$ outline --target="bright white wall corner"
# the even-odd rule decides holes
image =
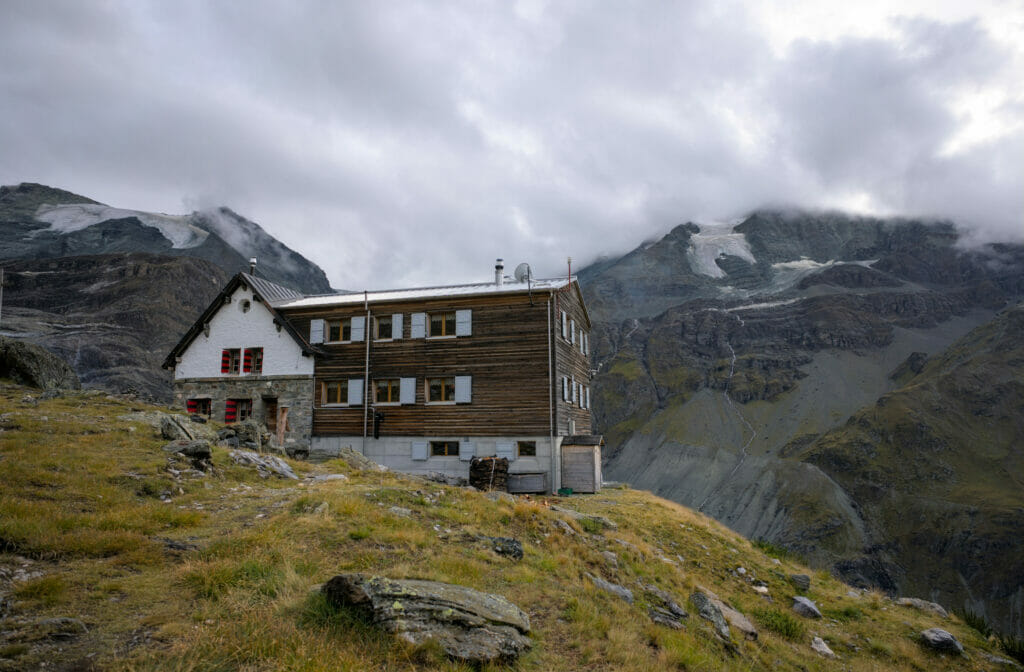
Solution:
[[[229,378],[245,378],[251,374],[221,374],[222,350],[229,348],[264,347],[262,376],[296,375],[312,375],[314,370],[314,357],[304,357],[300,348],[285,329],[278,330],[268,309],[253,295],[252,291],[240,287],[233,293],[231,303],[222,306],[210,322],[210,336],[199,335],[188,347],[175,368],[175,379],[220,377]],[[244,301],[250,301],[250,309],[244,313],[242,308]]]

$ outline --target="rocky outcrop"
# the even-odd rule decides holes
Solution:
[[[235,463],[243,466],[255,468],[263,479],[273,475],[284,478],[299,480],[297,476],[289,465],[281,459],[272,455],[260,455],[250,451],[240,450],[231,450],[229,455]]]
[[[0,336],[0,378],[8,378],[17,383],[42,389],[81,389],[81,384],[73,369],[60,357],[33,343]]]
[[[963,653],[963,646],[951,633],[939,628],[930,628],[920,633],[920,639],[923,645],[934,650],[946,653]]]
[[[435,642],[453,659],[477,664],[495,661],[512,661],[531,646],[529,638],[530,622],[525,613],[503,597],[484,593],[459,585],[417,580],[397,580],[353,574],[340,574],[324,584],[322,591],[332,605],[353,607],[361,611],[375,624],[415,645]]]

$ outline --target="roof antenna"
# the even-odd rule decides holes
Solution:
[[[250,275],[255,275],[255,272],[257,264],[257,258],[252,256],[249,260],[249,271]]]

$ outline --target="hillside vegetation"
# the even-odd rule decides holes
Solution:
[[[710,519],[652,495],[624,488],[558,499],[499,496],[369,469],[339,460],[318,465],[290,462],[300,479],[261,478],[255,470],[233,464],[224,447],[213,448],[213,470],[204,475],[170,472],[163,441],[145,419],[159,409],[93,391],[40,400],[35,390],[3,384],[0,393],[0,670],[189,670],[365,670],[466,669],[430,647],[412,647],[370,626],[353,612],[331,608],[316,587],[341,571],[452,582],[506,597],[530,615],[532,649],[511,666],[523,670],[989,670],[1011,665],[991,661],[999,647],[957,619],[896,604],[878,593],[854,590],[823,573],[814,573],[768,544],[754,545]],[[752,620],[759,633],[753,641],[733,627],[730,642],[721,639],[687,599],[701,585]],[[937,654],[920,646],[918,633],[936,626],[954,633],[967,655]],[[661,592],[689,611],[679,630],[653,623],[648,612]],[[825,614],[822,620],[804,619],[790,609],[796,590],[790,574],[810,575],[809,596]],[[499,555],[481,539],[483,534],[515,538],[523,544],[522,560]],[[632,590],[634,603],[599,588],[600,579]],[[820,636],[841,660],[828,659],[810,648],[814,636]],[[578,519],[548,507],[554,504],[592,516]],[[343,474],[348,478],[314,479],[325,474]]]

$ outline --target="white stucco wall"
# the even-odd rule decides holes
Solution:
[[[285,329],[278,330],[268,309],[254,297],[251,290],[239,287],[232,296],[231,302],[221,307],[210,321],[209,336],[200,335],[188,346],[174,370],[175,379],[192,378],[244,378],[252,374],[221,374],[222,350],[230,348],[242,349],[253,347],[264,348],[263,357],[262,376],[294,375],[312,375],[314,370],[314,357],[303,357],[301,349]],[[250,301],[250,308],[247,313],[242,311],[243,301]]]

